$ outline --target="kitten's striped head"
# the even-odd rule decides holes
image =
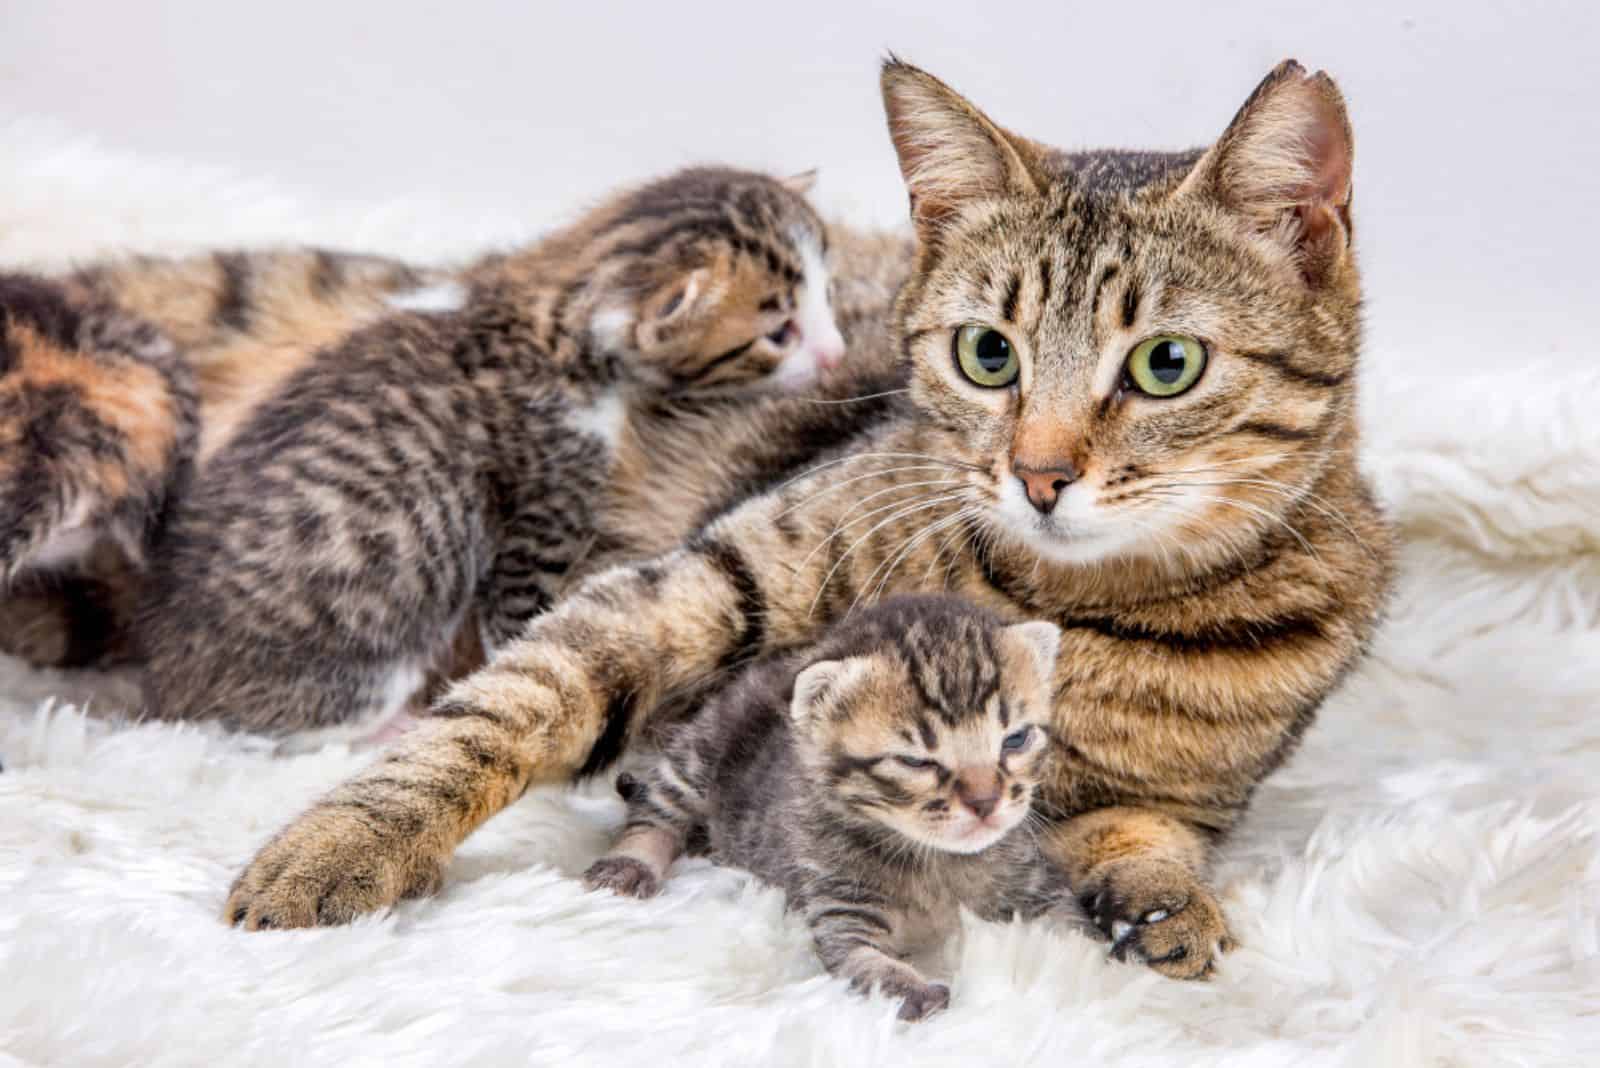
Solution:
[[[918,844],[953,853],[976,853],[1000,840],[1028,816],[1033,796],[1051,766],[1052,676],[1061,631],[1053,623],[1037,622],[1006,626],[987,612],[953,598],[903,597],[885,602],[834,628],[795,679],[790,707],[799,751],[808,775],[832,812],[883,827]]]
[[[725,168],[699,167],[672,174],[621,197],[604,223],[604,245],[599,249],[603,291],[590,317],[591,338],[601,349],[629,357],[661,387],[669,390],[804,389],[843,359],[844,343],[831,311],[826,228],[803,196],[811,176],[785,179]]]
[[[1262,82],[1215,145],[1186,153],[1058,152],[1003,130],[938,79],[892,60],[882,74],[890,130],[908,187],[918,238],[918,264],[897,305],[897,325],[913,371],[913,398],[935,421],[958,432],[962,461],[979,467],[967,490],[972,508],[1006,539],[1057,563],[1082,564],[1122,557],[1185,568],[1234,558],[1280,527],[1337,451],[1353,446],[1353,380],[1359,335],[1359,283],[1350,244],[1352,137],[1339,91],[1327,77],[1285,62]]]

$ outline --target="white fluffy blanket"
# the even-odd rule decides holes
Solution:
[[[46,676],[0,663],[0,1064],[510,1063],[1227,1065],[1600,1063],[1600,430],[1593,413],[1600,373],[1519,367],[1498,377],[1455,379],[1446,365],[1403,374],[1379,337],[1370,348],[1366,415],[1371,469],[1406,536],[1402,586],[1371,660],[1324,712],[1300,754],[1260,791],[1251,819],[1224,855],[1216,878],[1241,945],[1210,984],[1181,985],[1106,959],[1104,946],[1064,923],[1003,927],[971,922],[949,954],[954,1000],[950,1012],[914,1028],[895,1023],[893,1005],[854,998],[820,973],[801,927],[745,876],[692,861],[659,899],[644,904],[584,893],[575,877],[600,850],[621,809],[605,792],[533,794],[471,838],[439,896],[339,930],[241,935],[217,922],[227,883],[255,846],[320,791],[368,759],[339,747],[284,759],[258,743],[201,729],[111,724],[67,704],[95,680]],[[452,255],[527,232],[526,221],[471,219],[459,205],[414,204],[340,213],[213,172],[109,155],[35,126],[0,127],[0,263],[56,261],[112,249],[312,239],[418,255]]]

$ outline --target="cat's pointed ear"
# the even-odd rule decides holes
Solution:
[[[1299,63],[1289,59],[1273,70],[1252,93],[1219,140],[1201,158],[1179,188],[1178,195],[1208,198],[1295,257],[1307,281],[1315,285],[1327,279],[1349,254],[1353,159],[1353,134],[1342,97],[1335,83],[1324,73],[1309,74]]]
[[[815,186],[819,173],[817,168],[812,168],[805,171],[779,179],[780,183],[792,192],[802,196],[809,194]]]
[[[968,101],[934,76],[892,57],[883,63],[881,87],[890,133],[909,194],[913,221],[922,241],[935,241],[945,223],[966,203],[1013,194],[1038,193],[1043,186],[1039,158],[1041,150],[1035,144],[1001,129]]]
[[[1041,680],[1048,681],[1053,678],[1061,639],[1061,630],[1056,624],[1046,621],[1032,621],[1003,628],[1005,637],[1028,658]]]
[[[834,702],[858,683],[868,673],[869,667],[861,657],[841,660],[823,660],[809,665],[796,676],[790,707],[791,716],[797,724],[807,722],[819,710]]]

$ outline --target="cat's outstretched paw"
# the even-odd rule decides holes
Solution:
[[[1219,956],[1234,946],[1220,904],[1206,887],[1181,864],[1149,858],[1131,857],[1109,862],[1094,872],[1079,898],[1091,921],[1112,941],[1111,955],[1120,961],[1139,960],[1172,979],[1208,979]]]
[[[624,855],[608,855],[597,860],[584,874],[584,885],[591,891],[605,889],[620,895],[642,898],[654,897],[661,890],[661,881],[653,870],[640,860]]]
[[[406,898],[430,894],[439,887],[448,854],[432,849],[424,838],[395,827],[374,827],[368,811],[335,804],[321,804],[309,810],[264,846],[235,882],[224,908],[223,921],[250,930],[338,925]]]

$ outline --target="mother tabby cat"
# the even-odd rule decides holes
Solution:
[[[1064,629],[1055,683],[1060,772],[1044,788],[1049,846],[1102,929],[1168,976],[1203,977],[1230,936],[1204,874],[1210,849],[1244,812],[1257,783],[1287,757],[1331,689],[1359,656],[1378,619],[1389,574],[1390,537],[1357,468],[1354,403],[1361,289],[1350,241],[1352,134],[1335,84],[1289,61],[1268,75],[1212,147],[1184,153],[1058,152],[1004,130],[936,78],[891,59],[882,88],[917,233],[916,260],[882,341],[903,355],[909,391],[861,416],[854,440],[823,458],[745,448],[781,435],[804,441],[804,406],[771,404],[722,421],[703,464],[732,468],[748,485],[670,554],[595,575],[436,704],[425,725],[366,772],[337,788],[268,843],[234,884],[225,917],[250,929],[336,923],[438,887],[449,855],[468,833],[531,787],[608,768],[659,706],[760,652],[797,645],[880,593],[950,588],[1009,620],[1050,618]],[[658,508],[693,514],[663,491]],[[784,463],[807,470],[782,483]]]

